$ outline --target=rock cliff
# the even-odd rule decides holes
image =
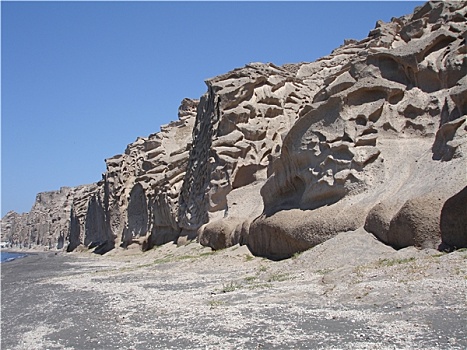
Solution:
[[[358,42],[350,42],[314,63],[302,64],[296,76],[307,82],[311,80],[318,86],[318,91],[312,95],[304,113],[288,132],[285,138],[280,156],[271,164],[271,174],[261,191],[265,207],[263,214],[250,227],[248,242],[250,249],[257,254],[281,258],[318,244],[340,232],[354,230],[362,226],[381,240],[397,248],[411,245],[436,248],[443,242],[448,245],[465,246],[467,233],[465,188],[466,182],[466,123],[467,71],[465,3],[436,2],[417,9],[414,14],[393,20],[389,23],[379,22],[368,38]],[[447,209],[449,198],[458,198],[459,207]]]
[[[67,237],[70,230],[70,214],[72,210],[73,198],[76,191],[80,191],[84,186],[76,188],[63,187],[57,191],[43,192],[36,195],[35,203],[29,212],[20,214],[10,211],[2,219],[1,225],[2,241],[7,241],[12,245],[19,248],[30,248],[34,246],[43,246],[49,248],[55,248],[62,249],[67,243]]]
[[[396,248],[411,246],[449,249],[467,246],[466,152],[467,148],[467,93],[466,6],[465,2],[429,2],[409,15],[393,19],[388,23],[378,22],[366,39],[346,41],[329,55],[314,62],[282,65],[253,63],[206,81],[207,91],[199,100],[184,99],[181,103],[178,120],[162,127],[160,132],[137,140],[128,146],[124,153],[105,160],[107,170],[96,184],[39,194],[30,213],[20,215],[12,212],[2,219],[2,233],[10,242],[27,246],[34,244],[73,250],[82,245],[103,253],[115,247],[138,243],[145,249],[168,242],[197,238],[204,245],[219,249],[239,243],[247,245],[254,254],[276,259],[285,258],[323,242],[339,233],[363,227],[382,241]]]

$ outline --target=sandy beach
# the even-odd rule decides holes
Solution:
[[[371,235],[357,231],[339,235],[323,244],[287,260],[276,262],[252,256],[245,246],[237,246],[215,252],[194,242],[179,247],[170,243],[144,253],[135,244],[125,250],[117,249],[101,256],[87,252],[76,253],[50,252],[37,253],[2,265],[1,333],[2,349],[465,349],[467,345],[467,250],[447,254],[432,250],[418,250],[411,248],[396,251],[376,241]]]

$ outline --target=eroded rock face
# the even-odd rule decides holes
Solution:
[[[134,241],[144,242],[146,250],[155,244],[162,244],[177,239],[180,233],[178,222],[178,204],[180,190],[186,170],[191,144],[193,127],[199,100],[184,99],[179,108],[179,120],[161,127],[161,131],[146,138],[139,138],[127,147],[125,153],[106,160],[107,170],[103,175],[103,181],[105,210],[110,230],[117,238],[116,243],[126,246]]]
[[[66,240],[70,227],[70,214],[74,192],[75,188],[63,187],[59,191],[42,192],[37,194],[34,205],[28,213],[19,214],[14,212],[9,212],[2,220],[2,241],[8,241],[15,248],[31,248],[41,246],[48,248],[63,248],[66,244]]]
[[[99,182],[74,188],[63,188],[59,191],[38,194],[35,204],[30,212],[25,214],[10,213],[2,219],[2,238],[19,246],[46,245],[52,248],[65,248],[70,252],[82,245],[88,247],[99,247],[96,251],[104,253],[117,245],[126,246],[134,241],[145,242],[146,249],[155,244],[162,244],[178,238],[180,231],[178,224],[178,200],[180,189],[186,169],[198,101],[189,99],[184,99],[179,109],[179,120],[161,127],[161,131],[146,138],[139,138],[127,147],[124,154],[114,156],[106,160],[107,169]]]
[[[467,247],[467,187],[464,187],[460,192],[451,197],[445,202],[441,211],[440,227],[443,246],[449,249]]]
[[[264,214],[252,224],[249,234],[249,248],[257,254],[280,258],[289,256],[295,251],[309,248],[346,229],[355,229],[362,226],[386,243],[398,248],[414,245],[421,247],[438,247],[441,242],[440,220],[443,205],[466,185],[466,83],[467,57],[465,47],[465,3],[438,3],[427,3],[412,15],[393,20],[389,23],[379,23],[367,39],[347,44],[317,62],[302,66],[297,74],[305,80],[317,76],[327,65],[332,67],[308,107],[309,111],[296,122],[286,136],[280,156],[272,163],[272,174],[261,191],[265,206]],[[274,235],[274,247],[282,240],[287,248],[281,250],[273,247],[269,235]]]
[[[66,246],[69,251],[83,245],[105,252],[117,245],[125,246],[137,242],[145,249],[171,241],[182,241],[196,237],[204,245],[219,249],[239,243],[246,244],[254,254],[281,260],[325,241],[341,232],[352,231],[363,227],[384,242],[397,248],[412,245],[422,247],[467,247],[465,178],[467,137],[467,97],[466,2],[433,2],[416,9],[414,13],[385,23],[380,21],[364,40],[347,40],[329,55],[311,63],[288,64],[280,67],[273,64],[253,63],[206,81],[208,92],[198,100],[183,99],[177,121],[161,127],[161,131],[128,145],[124,153],[105,160],[107,169],[99,182],[49,195],[52,199],[41,198],[29,214],[10,213],[1,221],[9,241]]]
[[[114,246],[115,236],[110,229],[106,213],[105,198],[101,181],[100,183],[93,184],[77,187],[74,192],[70,216],[70,226],[67,238],[67,251],[72,251],[81,245],[88,247],[99,247],[98,251],[105,252],[111,250]]]
[[[311,89],[297,78],[291,67],[278,67],[271,64],[254,63],[207,81],[208,93],[201,99],[193,135],[193,146],[190,152],[189,162],[180,195],[179,224],[182,229],[188,231],[197,231],[201,236],[205,224],[233,218],[238,222],[254,219],[263,210],[258,191],[267,178],[270,159],[277,156],[280,152],[284,136],[298,118],[311,93]],[[217,239],[209,240],[206,233],[202,241],[208,246],[218,247]],[[230,226],[230,224],[208,224],[209,236],[213,238],[212,227]],[[235,234],[236,239],[221,240],[229,245],[237,243],[241,235]]]

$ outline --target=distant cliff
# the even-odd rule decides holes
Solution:
[[[467,246],[467,160],[467,93],[466,6],[465,2],[429,2],[409,15],[393,19],[388,23],[379,22],[362,41],[347,40],[330,54],[314,62],[283,65],[253,63],[206,81],[208,91],[198,100],[184,99],[180,105],[178,120],[162,127],[160,132],[137,140],[128,146],[124,153],[106,160],[106,171],[98,183],[38,194],[33,208],[26,214],[8,213],[2,220],[2,239],[23,247],[38,245],[71,251],[82,245],[103,254],[117,245],[141,244],[143,250],[168,242],[196,238],[204,245],[219,249],[239,243],[247,245],[254,254],[276,259],[287,258],[343,232],[363,227],[382,241],[396,248],[411,246],[451,249]]]

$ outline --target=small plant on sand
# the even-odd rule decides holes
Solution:
[[[171,254],[167,256],[154,260],[154,264],[163,264],[171,262],[175,262],[187,260],[197,259],[197,258],[206,256],[214,254],[214,252],[205,252],[207,253],[202,253],[199,255],[191,255],[189,254],[185,255],[175,256]]]
[[[216,254],[216,251],[208,251],[210,252],[205,252],[200,254],[200,257],[204,257],[209,256]]]
[[[232,292],[239,288],[241,288],[241,285],[238,284],[232,281],[225,285],[224,283],[222,290],[220,291],[223,293]]]
[[[278,273],[270,275],[267,281],[268,282],[280,282],[288,280],[292,279],[291,278],[291,276],[287,273]]]
[[[411,258],[395,259],[380,259],[377,263],[381,266],[392,266],[401,264],[405,264],[410,262],[415,261],[415,257],[409,257]]]
[[[259,289],[263,289],[270,288],[273,286],[269,283],[265,283],[255,282],[250,284],[246,287],[249,289],[252,290]]]
[[[154,260],[154,264],[163,264],[174,261],[174,256],[172,255],[168,255],[168,256],[157,259]]]
[[[270,288],[272,284],[268,283],[262,282],[258,280],[258,276],[248,276],[244,278],[244,279],[247,284],[246,288],[251,289],[249,290],[260,289]]]
[[[245,282],[250,283],[251,283],[257,279],[257,276],[247,276],[244,278]]]
[[[254,259],[254,257],[252,255],[246,254],[243,256],[245,257],[245,261],[248,262]]]
[[[293,254],[291,258],[293,259],[297,259],[301,254],[303,252],[297,252]]]
[[[183,255],[176,258],[177,261],[185,260],[194,259],[198,257],[199,256],[189,255]]]
[[[153,266],[153,263],[148,263],[144,264],[141,264],[136,266],[136,268],[144,268],[148,267]]]
[[[208,307],[209,305],[210,309],[212,309],[216,308],[225,304],[225,302],[221,300],[213,299],[208,302]]]
[[[267,271],[268,267],[264,265],[261,265],[258,269],[259,272],[263,272]]]

